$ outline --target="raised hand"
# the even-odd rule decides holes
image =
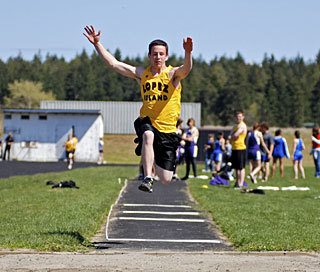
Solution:
[[[191,37],[186,37],[188,38],[184,38],[183,41],[183,47],[185,51],[189,53],[192,52],[193,48],[193,41]]]
[[[92,44],[96,44],[100,41],[100,37],[101,31],[97,31],[99,32],[97,34],[93,26],[91,24],[89,28],[89,26],[86,26],[84,29],[86,33],[83,33],[83,34]]]

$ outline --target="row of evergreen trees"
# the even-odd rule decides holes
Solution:
[[[285,59],[277,60],[272,56],[265,56],[260,65],[246,63],[239,52],[235,58],[217,57],[208,63],[200,58],[195,59],[192,72],[183,82],[183,90],[182,101],[187,102],[200,102],[202,106],[202,115],[203,125],[228,125],[234,123],[233,114],[236,109],[243,109],[248,123],[256,121],[268,121],[270,125],[284,127],[299,127],[308,122],[319,123],[320,117],[320,51],[315,60],[306,62],[300,55],[293,59]],[[42,84],[44,91],[52,92],[57,99],[68,100],[141,101],[138,83],[133,80],[126,78],[106,68],[105,64],[95,52],[90,56],[84,51],[69,62],[54,55],[48,55],[43,59],[39,53],[29,62],[20,56],[10,58],[5,62],[0,60],[0,103],[4,108],[6,99],[13,95],[10,90],[9,85],[16,80],[25,80]],[[134,65],[148,66],[148,58],[122,58],[120,50],[116,50],[115,55],[118,59]],[[169,58],[167,63],[174,66],[182,65],[183,59],[174,55]]]

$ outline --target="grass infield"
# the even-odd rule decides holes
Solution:
[[[77,169],[65,172],[42,174],[31,176],[19,176],[6,179],[0,179],[0,247],[9,249],[26,248],[44,251],[84,251],[91,247],[90,239],[98,232],[105,220],[110,207],[115,201],[123,185],[125,178],[131,178],[136,175],[137,167],[99,167],[95,168]],[[60,181],[73,179],[81,189],[60,188],[54,189],[46,185],[46,180]],[[123,181],[119,184],[118,177]]]
[[[0,180],[0,247],[8,249],[26,248],[44,251],[85,251],[91,248],[90,240],[99,230],[104,222],[110,207],[117,197],[125,178],[131,178],[137,175],[137,167],[98,167],[96,168],[77,169],[70,171],[55,173],[42,174],[31,176],[20,176]],[[285,187],[295,185],[301,187],[310,187],[311,191],[266,191],[265,195],[243,193],[230,187],[218,187],[209,185],[208,180],[192,179],[188,180],[190,191],[202,209],[209,212],[215,222],[224,234],[234,245],[239,251],[320,251],[320,236],[319,232],[320,218],[320,180],[313,178],[314,167],[306,168],[307,180],[293,180],[292,168],[286,167],[285,178],[281,179],[277,176],[266,183],[257,184],[262,185]],[[53,189],[45,184],[47,180],[59,181],[73,179],[81,189]],[[184,172],[185,168],[181,165],[179,173]],[[255,188],[254,184],[249,184],[250,188]],[[118,177],[123,181],[119,185]],[[208,185],[206,189],[203,185]]]
[[[243,251],[320,251],[320,234],[319,230],[320,222],[320,179],[313,178],[314,170],[313,166],[306,168],[306,180],[293,180],[292,166],[285,169],[285,177],[283,178],[276,176],[266,183],[252,184],[246,179],[250,188],[255,188],[259,185],[264,186],[271,186],[286,187],[290,186],[305,187],[309,187],[311,191],[265,191],[265,195],[247,193],[243,193],[231,187],[222,187],[212,186],[208,184],[208,180],[203,180],[195,179],[189,180],[189,187],[192,194],[202,208],[210,213],[213,219],[227,238],[231,241],[238,250]]]

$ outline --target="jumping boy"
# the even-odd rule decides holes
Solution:
[[[93,45],[108,67],[124,76],[135,79],[140,83],[140,90],[143,104],[140,110],[140,127],[142,142],[142,147],[141,154],[145,177],[138,189],[151,193],[153,185],[152,169],[154,162],[156,167],[156,172],[162,183],[167,184],[171,182],[175,166],[176,149],[179,143],[179,139],[176,133],[176,123],[180,115],[181,107],[181,80],[188,75],[192,68],[192,56],[193,42],[191,36],[183,40],[183,47],[185,51],[184,64],[178,67],[167,66],[166,62],[168,59],[168,47],[167,43],[161,40],[155,40],[150,43],[148,55],[150,64],[147,68],[141,67],[135,67],[117,60],[110,52],[108,52],[100,42],[101,31],[96,32],[93,26],[86,26],[84,34]]]

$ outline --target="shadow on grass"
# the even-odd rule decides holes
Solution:
[[[53,235],[68,236],[78,241],[79,243],[80,244],[87,247],[91,247],[92,245],[91,243],[78,232],[74,231],[57,231],[53,232],[50,232],[44,233],[48,235]]]
[[[48,232],[45,234],[49,235],[53,235],[68,236],[76,240],[83,246],[89,248],[94,248],[98,250],[108,249],[111,248],[111,245],[121,245],[124,243],[118,242],[106,242],[108,241],[102,242],[93,242],[93,243],[89,241],[78,232],[74,231],[57,231],[55,232]]]

